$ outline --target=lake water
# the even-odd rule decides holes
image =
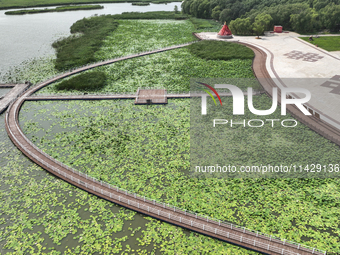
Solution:
[[[96,14],[100,15],[105,14],[119,14],[123,12],[171,11],[173,11],[176,4],[180,10],[181,3],[179,2],[164,4],[151,4],[148,6],[132,6],[131,3],[122,3],[102,4],[104,9],[93,10],[47,13],[20,15],[5,15],[6,10],[0,10],[0,67],[0,84],[1,82],[1,76],[11,68],[18,65],[24,61],[32,58],[46,56],[56,54],[51,45],[56,39],[70,35],[70,26],[76,21],[85,17],[89,17]]]
[[[13,88],[0,88],[0,97],[4,96]]]

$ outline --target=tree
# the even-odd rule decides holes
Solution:
[[[252,26],[253,30],[257,36],[257,38],[260,38],[260,35],[262,35],[264,31],[264,26],[258,22],[254,22]]]
[[[233,20],[231,21],[229,26],[231,31],[233,34],[242,35],[251,35],[251,23],[249,18],[244,19],[238,18],[235,20]]]
[[[220,12],[219,21],[222,23],[226,22],[228,23],[232,20],[231,17],[231,10],[229,9],[224,9]]]
[[[255,19],[255,21],[252,26],[253,31],[254,31],[258,38],[259,38],[260,35],[262,35],[265,29],[268,29],[268,27],[271,21],[272,21],[272,17],[268,14],[262,13],[263,14],[258,14]]]
[[[318,15],[314,9],[309,8],[301,11],[300,13],[291,15],[290,21],[293,29],[298,32],[313,32],[319,29],[320,28],[320,24],[318,19]]]
[[[211,16],[210,9],[210,5],[208,0],[195,0],[191,3],[190,8],[190,14],[198,18],[210,18]]]
[[[329,4],[329,1],[327,0],[314,0],[313,2],[313,6],[315,9],[315,10],[319,11],[321,9],[325,7]]]
[[[178,11],[178,6],[176,5],[175,4],[174,9],[175,14],[176,14],[180,11]]]
[[[336,31],[336,32],[340,30],[340,5],[331,4],[320,10],[321,14],[320,16],[321,16],[322,25],[326,28],[331,30],[332,31]]]
[[[190,7],[193,1],[191,0],[186,0],[184,1],[183,1],[181,5],[182,13],[186,14],[190,14]]]
[[[217,5],[217,6],[212,9],[212,12],[211,17],[216,20],[219,20],[221,11],[220,6]]]
[[[201,18],[211,18],[211,15],[210,4],[208,0],[203,0],[205,1],[202,1],[198,7],[198,17]]]

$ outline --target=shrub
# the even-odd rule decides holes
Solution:
[[[242,19],[240,18],[235,19],[237,20],[232,20],[230,23],[230,29],[233,34],[242,35],[252,35],[252,29],[251,22],[249,18]]]
[[[191,53],[201,58],[209,60],[220,60],[241,59],[253,59],[254,55],[253,51],[245,46],[239,44],[227,42],[219,41],[202,41],[188,46]]]
[[[106,15],[108,16],[103,16],[87,18],[78,21],[71,26],[71,33],[82,33],[83,35],[79,37],[73,36],[55,42],[51,45],[56,49],[57,53],[57,57],[55,65],[56,69],[61,71],[80,66],[93,62],[96,60],[94,56],[95,52],[101,47],[103,39],[111,32],[117,28],[118,24],[110,15]]]
[[[87,73],[81,74],[71,78],[72,79],[65,80],[55,86],[57,90],[77,90],[81,91],[86,90],[93,91],[98,90],[104,87],[106,82],[106,77],[105,73],[101,72],[89,72]]]

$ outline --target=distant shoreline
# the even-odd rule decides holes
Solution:
[[[27,0],[27,4],[25,5],[21,5],[13,6],[15,5],[10,5],[11,1],[7,0],[4,1],[0,5],[0,10],[28,8],[39,7],[63,6],[73,5],[88,4],[97,4],[118,3],[128,3],[139,2],[143,2],[143,0],[132,0],[128,1],[124,0],[90,0],[88,1],[84,0],[78,1],[80,2],[73,0],[55,0],[55,2],[51,3],[44,3],[41,0],[41,4],[33,4],[31,0]],[[158,0],[152,1],[149,0],[144,2],[156,3],[154,4],[161,3],[181,2],[183,1],[177,0],[166,0],[156,1]],[[8,4],[6,7],[6,2],[8,2]]]
[[[19,15],[34,14],[38,13],[57,12],[75,11],[78,10],[87,10],[102,9],[105,7],[101,5],[71,5],[69,6],[65,6],[53,8],[37,9],[25,9],[14,11],[9,11],[5,12],[5,15]]]

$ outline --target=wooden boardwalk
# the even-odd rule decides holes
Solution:
[[[27,89],[30,85],[29,83],[24,83],[26,84],[2,84],[0,87],[3,88],[12,88],[5,96],[1,97],[0,106],[0,114],[4,112],[6,110],[10,103],[14,101],[17,97]]]
[[[147,54],[140,54],[109,61],[105,61],[84,67],[59,75],[31,88],[13,102],[9,107],[5,117],[6,129],[10,138],[17,147],[28,157],[34,162],[53,174],[66,181],[80,188],[105,199],[130,209],[172,224],[186,228],[230,243],[266,254],[283,254],[290,255],[299,254],[303,255],[312,254],[326,254],[326,252],[319,250],[286,240],[281,240],[277,238],[225,222],[184,210],[170,205],[146,198],[111,185],[104,183],[77,171],[52,158],[34,145],[23,133],[19,125],[18,117],[21,106],[27,100],[33,99],[30,95],[45,86],[65,77],[99,66]],[[164,49],[149,53],[149,54],[164,51]]]
[[[113,95],[65,95],[67,96],[59,95],[49,95],[39,96],[41,95],[27,97],[26,100],[29,101],[38,101],[57,100],[103,100],[122,99],[135,99],[137,95],[133,94],[115,94]]]
[[[26,101],[37,101],[70,100],[104,100],[125,99],[136,99],[136,94],[128,94],[96,95],[41,95],[37,94],[39,95],[33,95],[25,98]],[[186,92],[182,93],[173,93],[165,94],[166,98],[185,98],[200,97],[205,94],[201,92]],[[222,97],[228,97],[232,96],[232,93],[227,93],[221,92],[218,94]],[[265,93],[264,89],[263,91],[255,91],[254,90],[253,95],[259,95]],[[246,92],[244,92],[244,96],[245,95],[249,94]]]

